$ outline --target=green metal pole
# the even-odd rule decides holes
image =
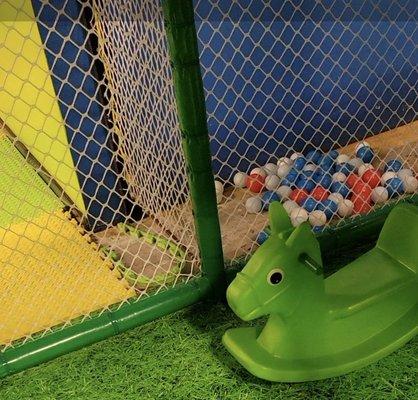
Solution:
[[[214,180],[212,169],[203,85],[201,74],[192,0],[163,0],[163,10],[172,68],[174,85],[181,132],[183,138],[182,143],[186,161],[194,218],[196,234],[200,252],[203,276],[207,278],[212,286],[214,295],[223,295],[225,287],[225,276],[220,229],[218,217]]]

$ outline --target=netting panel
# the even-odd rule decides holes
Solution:
[[[0,344],[5,349],[89,318],[133,299],[139,300],[189,280],[201,273],[188,192],[186,172],[177,117],[162,14],[159,2],[151,1],[133,2],[83,1],[79,0],[51,1],[9,0],[0,3],[0,148],[2,160],[0,190],[1,315],[9,315],[0,322]]]
[[[312,150],[328,151],[342,148],[351,158],[355,156],[353,148],[347,145],[415,121],[418,114],[417,88],[418,36],[416,1],[345,2],[337,0],[326,2],[296,1],[273,2],[253,1],[204,1],[196,0],[195,10],[213,159],[213,166],[217,179],[229,186],[219,207],[225,257],[230,259],[249,254],[255,249],[255,237],[266,225],[266,213],[250,214],[244,209],[247,197],[258,195],[242,189],[233,188],[233,176],[239,171],[247,174],[255,167],[262,167],[268,162],[276,163],[279,158],[299,152],[305,155]],[[404,158],[404,167],[416,169],[417,145],[400,139],[392,148],[376,148],[377,154],[373,162],[375,167],[380,167],[388,157]],[[417,129],[416,125],[409,125],[409,131],[403,133],[410,138]],[[338,223],[343,219],[335,212],[331,224]],[[238,235],[235,226],[242,226]]]

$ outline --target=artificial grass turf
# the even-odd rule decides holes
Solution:
[[[243,325],[224,304],[198,304],[184,310],[57,359],[48,363],[0,381],[0,400],[99,399],[103,400],[130,399],[275,399],[374,399],[418,399],[417,365],[418,339],[414,340],[393,354],[366,368],[344,376],[322,381],[297,384],[283,384],[266,382],[253,377],[234,361],[221,344],[221,337],[227,328]]]

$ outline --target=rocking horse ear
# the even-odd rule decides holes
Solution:
[[[279,234],[293,229],[290,219],[281,203],[276,201],[269,204],[269,213],[270,227],[273,234]]]
[[[319,243],[315,237],[309,225],[305,223],[303,223],[294,230],[286,241],[286,246],[295,250],[298,255],[300,261],[314,272],[317,274],[322,274],[323,270],[322,264],[321,253]]]

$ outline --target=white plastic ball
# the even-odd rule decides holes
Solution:
[[[309,214],[309,221],[312,226],[322,226],[326,224],[327,220],[326,214],[322,211],[318,210],[315,210]]]
[[[386,184],[387,181],[395,177],[397,177],[397,175],[396,173],[392,171],[388,171],[383,174],[381,178],[381,182],[383,185]]]
[[[283,163],[282,165],[278,166],[277,171],[277,175],[282,178],[284,178],[289,172],[291,168],[291,166],[287,164]]]
[[[373,167],[370,163],[366,163],[361,165],[358,167],[358,174],[360,177],[369,169],[373,169]]]
[[[365,141],[361,141],[363,142],[358,143],[355,148],[355,149],[356,154],[358,150],[363,147],[371,147],[369,143]]]
[[[268,175],[275,175],[277,171],[277,167],[276,164],[272,163],[267,163],[263,168],[263,169],[267,174]]]
[[[284,164],[291,166],[292,164],[292,160],[291,162],[290,158],[286,157],[282,157],[280,158],[279,158],[277,162],[277,166],[279,166],[279,167]]]
[[[233,180],[235,186],[239,188],[243,188],[246,186],[247,174],[246,174],[242,172],[239,172],[235,174]]]
[[[345,217],[349,216],[353,213],[354,205],[352,201],[348,199],[343,199],[342,201],[338,203],[338,213],[341,217]]]
[[[265,186],[267,190],[276,190],[279,186],[281,181],[279,177],[275,175],[268,175],[265,180]]]
[[[404,180],[403,178],[403,183],[404,189],[406,193],[413,193],[417,191],[418,191],[418,179],[412,176],[407,176]]]
[[[299,208],[299,206],[296,202],[291,200],[288,200],[283,203],[283,206],[287,213],[290,215],[293,210]]]
[[[291,187],[284,185],[282,186],[280,186],[277,190],[276,188],[276,192],[280,197],[282,199],[288,199],[292,191]]]
[[[221,202],[223,198],[223,193],[221,192],[216,192],[216,198],[217,204],[221,203]]]
[[[338,182],[345,182],[347,178],[345,174],[341,172],[337,172],[332,175],[332,177],[333,181]]]
[[[309,163],[304,166],[303,171],[312,171],[312,172],[316,171],[317,167],[315,164]]]
[[[292,162],[296,160],[296,158],[301,157],[302,157],[304,156],[300,153],[298,152],[293,153],[290,157],[290,159]]]
[[[250,213],[254,214],[260,212],[262,208],[262,200],[258,197],[251,197],[247,199],[245,205],[247,212]]]
[[[215,188],[217,195],[218,193],[223,194],[224,188],[224,186],[221,181],[215,180]]]
[[[264,179],[267,175],[266,171],[262,168],[257,168],[259,167],[255,168],[250,171],[250,175],[257,174],[263,177]]]
[[[381,186],[376,186],[372,191],[371,197],[372,201],[376,204],[383,203],[387,201],[389,196],[386,188]]]
[[[333,201],[338,204],[343,200],[344,200],[344,197],[339,193],[331,193],[328,197],[328,199]]]
[[[341,155],[337,156],[336,161],[337,164],[341,164],[349,162],[350,158],[348,155],[344,154],[339,154]]]
[[[308,220],[309,216],[307,211],[304,209],[300,207],[297,207],[292,210],[290,214],[291,221],[293,226],[297,226]]]
[[[359,171],[358,170],[364,163],[360,158],[356,157],[355,157],[351,159],[347,162],[355,168],[355,171]]]
[[[403,180],[408,176],[412,176],[414,175],[412,170],[410,169],[402,169],[397,172],[397,176],[402,180]]]

